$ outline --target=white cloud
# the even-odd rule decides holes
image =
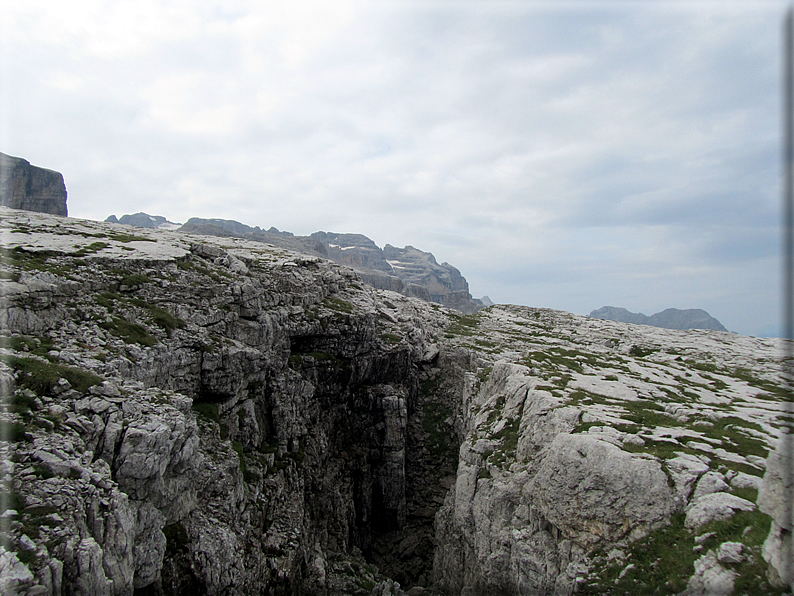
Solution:
[[[783,2],[674,3],[410,2],[202,2],[145,0],[138,2],[26,2],[4,8],[2,150],[65,173],[71,214],[96,218],[141,210],[183,221],[191,216],[224,217],[305,234],[319,229],[365,233],[380,244],[413,244],[460,268],[476,292],[500,300],[588,311],[608,303],[649,311],[642,301],[705,307],[706,302],[742,321],[741,311],[775,312],[778,294],[744,291],[739,301],[724,278],[743,284],[776,284],[775,250],[778,203],[779,39]]]

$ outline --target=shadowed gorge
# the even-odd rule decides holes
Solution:
[[[714,331],[677,331],[583,317],[547,309],[497,304],[468,315],[367,284],[353,269],[320,257],[253,241],[69,219],[3,208],[1,383],[8,398],[2,416],[3,491],[0,560],[4,591],[22,594],[533,594],[616,593],[711,594],[717,586],[783,594],[782,559],[791,526],[781,502],[787,463],[777,436],[789,421],[779,377],[780,353],[777,342]]]

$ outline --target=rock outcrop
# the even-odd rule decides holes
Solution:
[[[67,216],[67,193],[63,177],[59,172],[33,166],[26,160],[0,153],[0,206],[6,206],[11,208],[57,215],[62,216]]]
[[[681,309],[670,308],[658,313],[648,316],[641,313],[634,313],[619,307],[606,306],[590,312],[589,317],[629,323],[648,325],[662,328],[683,330],[694,329],[706,329],[720,331],[728,331],[718,320],[702,309]]]
[[[330,232],[316,232],[308,236],[295,236],[272,227],[267,231],[231,220],[190,218],[179,230],[186,232],[224,237],[238,237],[322,257],[353,268],[365,282],[376,288],[394,291],[407,296],[441,304],[467,314],[471,314],[484,306],[481,300],[472,298],[467,282],[458,269],[447,263],[438,264],[433,255],[410,246],[400,249],[388,244],[382,249],[366,236],[359,234],[341,234]],[[139,220],[147,224],[140,227],[151,227],[146,219],[141,218],[134,220],[125,215],[118,222],[136,226]]]
[[[786,393],[779,381],[781,352],[774,342],[713,331],[677,331],[605,321],[542,309],[499,305],[460,319],[444,333],[449,343],[478,353],[480,386],[467,406],[456,482],[436,517],[435,586],[448,594],[629,594],[654,592],[697,594],[732,593],[739,584],[773,592],[781,559],[784,521],[773,523],[768,514],[782,520],[786,493],[776,471],[786,469],[772,457],[765,483],[769,504],[757,497],[768,455],[778,445],[778,426],[786,423]]]
[[[384,571],[407,586],[430,582],[434,516],[455,473],[457,447],[454,430],[471,362],[467,353],[443,349],[438,338],[449,317],[429,304],[365,287],[352,270],[329,261],[237,239],[225,240],[137,228],[134,234],[112,225],[72,220],[57,223],[43,216],[6,212],[2,222],[9,249],[2,283],[5,308],[0,317],[6,348],[0,379],[11,394],[3,456],[13,465],[6,467],[4,563],[10,574],[4,589],[21,593],[127,594],[144,589],[154,593],[370,593],[373,589],[401,593]]]
[[[0,592],[18,594],[311,594],[410,595],[668,593],[693,595],[753,590],[772,593],[785,580],[786,486],[777,429],[790,423],[778,374],[782,354],[776,341],[711,331],[678,331],[599,320],[546,309],[500,305],[462,316],[441,306],[364,285],[355,270],[324,258],[248,240],[118,226],[1,209],[3,239],[0,386],[9,399],[0,415]]]

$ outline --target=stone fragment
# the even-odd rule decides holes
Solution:
[[[730,486],[725,481],[723,475],[718,472],[710,471],[703,475],[697,483],[692,498],[693,502],[706,495],[718,492],[726,492],[730,490]]]
[[[686,528],[695,529],[711,521],[726,519],[733,515],[735,511],[751,511],[755,508],[755,504],[734,495],[722,492],[706,494],[695,501],[687,508],[685,523]]]
[[[718,561],[723,564],[738,564],[744,561],[745,557],[743,553],[744,545],[739,542],[726,542],[721,544],[716,553]]]
[[[737,576],[736,572],[720,566],[715,551],[711,550],[694,562],[695,572],[688,582],[687,589],[679,596],[728,596],[733,594],[735,580]]]

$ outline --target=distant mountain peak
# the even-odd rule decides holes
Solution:
[[[684,330],[689,329],[702,329],[722,331],[728,331],[718,320],[702,309],[683,309],[669,308],[649,316],[639,313],[634,313],[622,307],[605,306],[590,313],[589,317],[635,324],[640,324],[664,328]]]
[[[190,233],[226,237],[237,237],[270,244],[309,254],[314,254],[351,267],[357,271],[363,281],[377,288],[390,290],[427,301],[439,303],[467,314],[475,312],[485,305],[482,301],[471,296],[467,282],[458,269],[445,262],[439,265],[433,254],[408,245],[401,249],[387,244],[381,249],[373,240],[362,234],[318,231],[308,236],[295,236],[272,227],[266,231],[257,226],[252,227],[233,220],[194,218],[189,219],[179,230]],[[113,214],[105,220],[111,223],[119,223],[149,228],[164,228],[165,217],[140,213],[132,215],[124,215],[118,220]]]

